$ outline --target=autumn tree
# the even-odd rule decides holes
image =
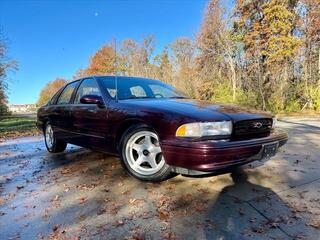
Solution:
[[[285,0],[254,0],[248,1],[238,0],[236,8],[238,19],[235,25],[236,31],[242,35],[242,41],[244,45],[245,57],[246,57],[248,74],[251,79],[252,89],[258,89],[263,109],[267,109],[267,105],[278,108],[284,108],[284,95],[289,79],[288,69],[293,58],[296,55],[300,45],[299,39],[293,35],[295,26],[296,16],[293,10],[297,1]],[[277,99],[275,92],[280,93],[280,99]]]
[[[152,55],[154,50],[154,44],[155,46],[154,40],[155,40],[154,36],[143,37],[141,44],[132,39],[127,39],[122,42],[118,56],[120,60],[119,69],[120,67],[120,72],[126,75],[144,77],[155,77],[155,67],[153,63]]]
[[[135,40],[129,39],[127,39],[122,42],[119,53],[119,57],[120,61],[119,65],[121,69],[121,73],[124,75],[138,75],[139,70],[138,69],[138,61],[139,63],[138,56],[138,44]]]
[[[77,79],[84,78],[90,75],[88,74],[86,69],[81,68],[77,70],[75,74],[75,75],[71,78],[75,80]]]
[[[107,44],[100,49],[91,57],[89,65],[86,69],[82,70],[75,75],[85,76],[90,75],[113,75],[117,74],[144,77],[155,77],[156,67],[153,63],[152,58],[154,47],[154,37],[152,36],[144,37],[141,43],[134,41],[136,40],[128,39],[125,40],[121,43],[117,43],[114,41],[111,43]]]
[[[7,113],[8,109],[7,108],[7,93],[6,95],[7,90],[8,72],[11,71],[16,71],[18,66],[16,61],[8,59],[7,54],[7,47],[5,42],[2,36],[2,34],[0,31],[0,115]]]
[[[309,108],[313,109],[316,108],[316,109],[320,108],[320,0],[303,0],[302,3],[303,3],[301,13],[301,20],[299,25],[303,38],[302,37],[303,45],[302,50],[300,54],[301,56],[301,61],[303,64],[303,81],[304,90],[302,96],[303,105],[302,109]]]
[[[144,38],[143,37],[143,41],[141,45],[140,51],[138,53],[139,56],[138,61],[140,69],[141,67],[141,71],[140,75],[143,76],[147,77],[151,77],[155,74],[153,74],[154,70],[152,60],[152,56],[155,46],[155,40],[154,36],[149,36]]]
[[[86,76],[87,75],[114,75],[116,71],[116,53],[113,45],[111,44],[107,44],[100,49],[90,58],[90,62],[88,67],[85,71]]]
[[[154,60],[157,66],[156,78],[157,78],[160,80],[169,84],[173,84],[173,68],[167,48],[163,48],[165,49],[161,52],[161,54],[156,55]]]
[[[302,30],[304,34],[304,39],[306,60],[309,66],[307,67],[306,72],[309,76],[308,76],[312,82],[317,83],[320,87],[320,0],[303,0],[304,5],[306,12],[304,19],[304,22]]]
[[[285,108],[286,101],[289,97],[288,90],[292,86],[290,86],[293,75],[294,59],[297,54],[301,44],[300,40],[294,33],[296,26],[296,19],[297,15],[294,11],[294,1],[284,0],[271,0],[263,6],[264,21],[263,27],[267,41],[265,50],[262,54],[266,54],[267,64],[267,73],[274,88],[272,89],[273,93],[269,102],[269,104],[274,105],[280,109],[280,110]]]
[[[260,96],[262,107],[264,109],[266,109],[266,97],[264,92],[264,88],[266,84],[266,78],[265,80],[266,73],[265,64],[266,60],[266,56],[262,53],[264,49],[265,36],[262,30],[262,25],[261,25],[263,18],[262,9],[262,5],[267,1],[263,0],[249,0],[251,1],[238,0],[236,4],[236,8],[235,12],[237,19],[234,24],[235,33],[240,37],[240,41],[242,42],[245,55],[246,62],[247,82],[249,77],[252,83],[250,87],[257,90]]]
[[[57,78],[57,79],[46,84],[45,87],[41,90],[37,104],[39,106],[41,106],[47,103],[60,88],[64,86],[67,82],[67,80],[61,78]]]
[[[236,99],[236,92],[238,79],[237,78],[236,70],[237,66],[236,59],[236,45],[231,30],[227,28],[227,22],[222,18],[225,11],[222,7],[219,0],[211,0],[207,7],[203,23],[202,24],[200,32],[197,39],[197,46],[200,50],[200,54],[197,58],[197,67],[200,74],[200,78],[206,82],[209,80],[211,83],[222,84],[229,79],[231,80],[232,96],[234,102]],[[209,86],[213,86],[210,83]]]
[[[182,90],[191,96],[196,96],[197,94],[198,83],[195,79],[195,45],[190,39],[186,38],[179,38],[173,42],[170,46],[172,52],[173,66],[174,76],[173,85]]]

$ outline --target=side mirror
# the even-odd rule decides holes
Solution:
[[[99,106],[104,106],[103,100],[101,96],[95,95],[85,95],[80,98],[80,102],[83,104],[97,104]]]

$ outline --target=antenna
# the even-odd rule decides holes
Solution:
[[[114,37],[114,43],[115,59],[115,85],[116,94],[115,96],[117,102],[118,100],[118,80],[117,76],[118,72],[117,55],[117,49],[116,40]]]

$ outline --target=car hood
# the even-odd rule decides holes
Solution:
[[[221,120],[231,120],[236,121],[253,119],[266,118],[270,118],[273,116],[267,113],[254,110],[246,109],[246,108],[233,105],[219,104],[213,104],[208,102],[190,99],[133,99],[129,100],[121,100],[130,105],[140,111],[147,112],[153,111],[160,112],[167,112],[174,113],[190,120],[200,121]]]

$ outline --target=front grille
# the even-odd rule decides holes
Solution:
[[[265,137],[269,135],[272,127],[272,119],[255,119],[253,120],[247,120],[239,121],[234,124],[233,135],[233,137],[237,139],[241,139],[256,138]]]

